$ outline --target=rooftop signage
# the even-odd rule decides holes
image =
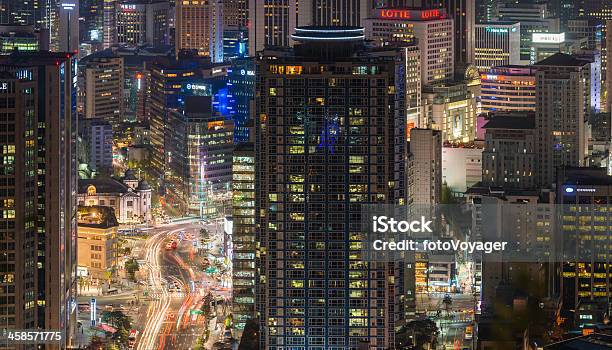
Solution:
[[[442,9],[417,10],[401,9],[376,9],[375,12],[378,17],[384,19],[411,20],[427,20],[446,19],[446,12]]]

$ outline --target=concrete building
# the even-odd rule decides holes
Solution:
[[[609,268],[610,252],[609,248],[610,240],[609,234],[610,218],[605,211],[611,203],[612,177],[606,174],[606,169],[598,168],[575,168],[567,167],[559,170],[557,186],[557,203],[560,204],[558,241],[561,246],[561,251],[559,258],[562,263],[561,295],[564,309],[574,309],[579,307],[582,302],[599,301],[608,305],[605,312],[610,313],[610,295],[612,276]]]
[[[182,50],[194,50],[198,55],[210,57],[211,62],[223,62],[223,6],[221,1],[217,0],[208,0],[204,1],[196,0],[177,1],[175,12],[175,48],[177,58]]]
[[[469,188],[482,181],[482,158],[483,150],[482,146],[473,143],[465,144],[446,144],[442,146],[442,183],[446,185],[453,193],[462,194]]]
[[[586,146],[587,140],[585,134],[585,122],[590,114],[590,62],[578,59],[566,54],[558,53],[536,64],[536,129],[538,141],[536,149],[536,176],[538,176],[537,186],[545,188],[554,184],[557,168],[565,166],[585,166],[588,151]]]
[[[517,22],[487,22],[475,25],[475,55],[474,64],[481,71],[489,69],[496,66],[509,65],[517,65],[521,63],[520,58],[520,30],[521,24]]]
[[[118,5],[117,12],[117,41],[118,45],[133,46],[145,45],[152,46],[169,45],[170,41],[169,22],[170,10],[170,6],[168,2],[142,2],[137,0],[135,1],[127,1]]]
[[[88,147],[89,160],[88,163],[92,170],[108,174],[112,174],[113,164],[113,132],[112,125],[107,121],[100,118],[88,119],[80,120],[79,127],[80,131],[79,133]]]
[[[35,29],[33,25],[0,25],[0,54],[6,55],[12,53],[17,50],[20,51],[28,51],[49,50],[49,44],[48,31],[45,30]]]
[[[442,131],[442,138],[443,142],[457,143],[469,143],[475,139],[476,129],[476,122],[477,104],[476,97],[467,84],[463,82],[453,82],[449,83],[442,83],[425,87],[422,94],[423,98],[422,108],[424,124],[430,128]]]
[[[1,273],[0,306],[3,310],[0,321],[7,329],[51,329],[63,331],[65,335],[57,348],[72,348],[77,325],[76,302],[77,241],[76,202],[77,158],[76,150],[77,130],[77,115],[74,100],[76,93],[76,61],[71,54],[43,52],[30,53],[19,52],[0,57],[0,92],[3,101],[0,110],[4,117],[1,123],[3,161],[0,179],[1,186],[0,197],[2,215],[0,219],[3,241],[3,269]]]
[[[449,18],[443,9],[421,10],[381,8],[372,10],[370,17],[363,20],[367,38],[382,46],[395,42],[416,42],[421,56],[421,84],[430,84],[451,79],[454,74],[454,48],[455,42],[453,38],[454,29],[453,20]]]
[[[483,112],[512,111],[535,111],[536,103],[535,68],[528,66],[499,66],[482,71],[481,76],[481,107]]]
[[[117,267],[118,255],[118,246],[117,229],[119,225],[115,217],[113,208],[102,206],[79,206],[77,211],[78,231],[78,263],[79,269],[88,271],[85,278],[91,281],[104,281],[108,279],[108,274],[112,272]]]
[[[519,113],[515,114],[504,115],[500,113],[493,116],[484,127],[486,131],[485,138],[485,146],[482,156],[482,184],[489,186],[501,187],[508,189],[534,189],[536,182],[536,146],[535,113]]]
[[[122,57],[113,55],[104,51],[99,53],[95,53],[83,59],[81,63],[84,80],[83,100],[84,114],[86,118],[101,118],[109,122],[115,127],[122,121],[124,109],[124,65]]]
[[[167,181],[167,189],[180,203],[184,204],[187,211],[202,216],[216,214],[216,209],[213,204],[219,196],[227,196],[230,190],[232,175],[232,154],[234,146],[234,125],[232,120],[227,120],[213,110],[211,96],[185,96],[184,105],[180,106],[178,111],[171,114],[169,122],[172,127],[166,129],[167,134],[166,139],[170,140],[168,149],[169,157],[167,167],[172,172]]]
[[[527,62],[530,57],[530,50],[533,33],[557,33],[561,30],[559,18],[554,17],[549,8],[548,4],[544,2],[537,3],[519,2],[508,2],[504,1],[498,3],[496,10],[495,21],[501,21],[520,22],[520,58],[523,62]]]
[[[60,52],[69,52],[78,54],[80,41],[79,40],[79,0],[61,0],[57,2],[58,10],[56,20],[57,24],[51,27],[51,41],[50,46],[52,50]]]
[[[363,32],[352,27],[320,28],[321,27],[296,28],[294,39],[300,42],[292,51],[265,51],[257,61],[258,82],[256,88],[255,156],[257,173],[256,210],[262,214],[254,216],[261,252],[257,257],[261,275],[257,280],[257,311],[259,315],[260,348],[275,347],[280,344],[332,349],[365,346],[373,348],[392,348],[396,316],[404,315],[401,305],[405,300],[399,296],[402,283],[396,266],[388,263],[376,263],[366,260],[361,246],[365,242],[359,225],[352,225],[361,219],[360,203],[405,204],[405,116],[403,107],[396,107],[396,100],[406,95],[399,80],[404,80],[402,50],[369,51],[363,47]]]
[[[102,29],[103,39],[102,37],[103,45],[103,49],[109,48],[113,46],[117,43],[117,29],[116,24],[117,8],[118,0],[103,0],[102,13],[103,11],[103,24]]]
[[[232,190],[232,216],[234,223],[232,239],[234,256],[232,262],[232,311],[235,330],[239,331],[235,338],[239,338],[247,321],[257,318],[255,303],[257,272],[256,265],[257,239],[255,221],[256,212],[255,199],[256,186],[255,153],[253,143],[244,143],[236,146],[233,153]]]
[[[532,33],[532,41],[530,51],[530,64],[534,64],[543,60],[557,53],[571,54],[576,51],[586,48],[588,44],[588,38],[570,38],[563,33]]]
[[[152,219],[151,208],[151,204],[152,190],[146,181],[142,180],[138,180],[132,170],[127,170],[123,178],[119,179],[111,178],[79,179],[78,184],[78,204],[81,206],[106,206],[115,209],[115,216],[119,223],[141,223],[148,222]]]
[[[412,167],[411,173],[412,177],[411,183],[414,189],[411,195],[413,203],[420,206],[427,205],[432,206],[440,203],[442,187],[442,148],[443,136],[441,131],[429,129],[415,129],[411,129],[410,151]]]

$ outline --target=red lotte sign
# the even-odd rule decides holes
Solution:
[[[423,10],[414,10],[392,9],[379,9],[379,14],[381,18],[388,19],[394,19],[417,20],[421,20],[442,19],[446,17],[444,11],[439,9]]]

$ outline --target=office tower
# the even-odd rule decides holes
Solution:
[[[248,11],[249,15],[249,56],[255,56],[256,52],[260,51],[268,47],[286,47],[294,45],[291,36],[295,27],[311,24],[312,15],[312,11],[307,2],[302,2],[300,7],[296,1],[282,0],[284,1],[262,0],[249,0],[249,7]]]
[[[483,112],[510,111],[535,111],[536,105],[535,69],[530,66],[499,66],[483,71],[481,75],[481,107]]]
[[[166,128],[166,139],[169,140],[167,152],[171,155],[166,168],[173,174],[168,179],[168,190],[185,206],[189,213],[196,214],[201,216],[215,214],[216,207],[210,205],[213,200],[212,196],[219,196],[229,191],[232,177],[232,153],[234,144],[233,125],[232,120],[228,120],[213,111],[211,96],[186,96],[184,102],[177,111],[173,111],[170,115],[169,123],[170,127]]]
[[[144,71],[149,75],[147,82],[148,89],[144,103],[145,111],[145,118],[148,118],[150,125],[150,138],[152,147],[151,156],[152,169],[158,178],[163,181],[166,174],[171,171],[167,168],[171,155],[169,148],[171,140],[167,138],[168,133],[166,128],[172,127],[170,120],[171,114],[179,111],[186,96],[194,95],[199,96],[209,96],[213,94],[210,81],[203,79],[203,71],[211,72],[210,67],[206,68],[210,63],[207,57],[196,56],[189,59],[180,60],[159,58],[153,61],[146,62]]]
[[[496,13],[496,8],[497,10],[499,0],[475,0],[475,23],[479,23],[486,22],[494,20]]]
[[[116,271],[118,263],[118,250],[119,246],[117,234],[117,230],[119,226],[113,208],[106,206],[79,206],[77,211],[78,231],[78,265],[79,269],[86,270],[88,278],[104,281],[108,279],[107,275],[108,271]]]
[[[210,57],[212,62],[223,62],[223,4],[218,0],[209,0],[205,1],[193,0],[181,1],[176,3],[175,16],[175,44],[177,58],[181,50],[194,50],[198,55]]]
[[[249,21],[249,0],[227,0],[223,2],[223,27],[226,28],[230,27],[239,28],[243,28],[247,29]]]
[[[106,120],[102,118],[96,118],[94,119],[83,119],[79,120],[79,133],[83,141],[87,147],[88,159],[87,163],[92,170],[108,174],[112,174],[113,162],[113,154],[112,150],[113,144],[113,132],[112,125]]]
[[[230,117],[234,122],[234,138],[236,143],[247,142],[250,138],[251,128],[246,127],[251,118],[250,115],[252,106],[251,102],[255,93],[255,66],[254,59],[250,58],[233,59],[231,66],[227,72],[227,88],[228,94],[232,96],[235,100],[235,107],[231,109]]]
[[[414,187],[411,193],[412,200],[416,205],[427,206],[435,205],[440,203],[442,187],[442,133],[438,130],[416,128],[411,130],[411,137],[409,147],[409,151],[412,159],[411,182]]]
[[[256,187],[257,228],[261,252],[260,256],[261,276],[257,281],[257,310],[260,316],[261,348],[275,347],[281,344],[332,349],[365,346],[376,348],[393,348],[395,306],[403,301],[395,294],[401,283],[392,264],[366,260],[362,246],[365,242],[360,223],[362,204],[405,204],[405,110],[394,102],[404,96],[403,49],[369,51],[363,48],[363,28],[338,27],[339,33],[324,27],[296,28],[294,39],[299,42],[292,52],[265,51],[257,61],[256,108],[256,166],[259,182]]]
[[[482,156],[482,183],[487,186],[494,186],[509,189],[534,189],[536,181],[535,171],[536,151],[535,113],[515,112],[517,113],[505,115],[501,113],[493,115],[484,127],[485,131],[485,146]]]
[[[495,20],[499,21],[520,22],[521,58],[524,62],[529,59],[532,36],[533,33],[558,33],[560,30],[560,23],[559,18],[553,17],[549,11],[546,3],[510,2],[503,2],[498,4]]]
[[[475,0],[444,0],[447,13],[453,20],[454,36],[454,55],[455,63],[459,66],[465,66],[474,62],[475,28],[476,21],[475,20]]]
[[[534,298],[536,302],[545,303],[547,299],[557,295],[558,271],[555,267],[556,251],[555,237],[557,233],[555,229],[557,211],[554,192],[546,191],[511,189],[513,190],[488,187],[480,187],[471,191],[480,190],[477,196],[469,195],[478,198],[478,215],[483,218],[476,230],[482,230],[482,242],[507,242],[504,250],[488,254],[482,254],[482,284],[481,303],[482,315],[479,322],[486,324],[486,319],[499,316],[499,312],[508,312],[507,308],[500,309],[499,304],[505,304],[523,296]]]
[[[234,328],[240,333],[234,336],[239,340],[247,320],[256,319],[256,309],[255,305],[257,273],[256,264],[256,254],[258,247],[256,234],[255,219],[256,210],[255,203],[256,174],[254,146],[252,142],[245,142],[237,145],[233,152],[232,173],[232,208],[233,228],[232,241],[234,256],[232,263],[232,309]]]
[[[6,26],[2,25],[0,28],[0,54],[8,54],[12,53],[16,50],[21,51],[28,51],[49,50],[49,42],[48,33],[44,30],[35,29],[33,25],[26,25]]]
[[[536,151],[537,185],[542,188],[550,187],[554,182],[557,169],[563,166],[584,166],[587,155],[585,131],[585,122],[590,114],[590,62],[578,59],[566,54],[558,53],[536,64],[536,128],[538,140]]]
[[[467,189],[482,181],[482,156],[483,150],[482,145],[473,143],[459,144],[453,144],[445,143],[442,148],[442,182],[450,189],[452,193],[463,195]]]
[[[115,127],[122,121],[124,109],[123,89],[124,89],[124,62],[123,57],[116,56],[104,51],[88,56],[80,63],[84,72],[84,114],[86,118],[101,118],[109,122]]]
[[[103,16],[103,48],[106,49],[113,46],[117,43],[117,29],[116,25],[117,15],[117,4],[116,0],[103,0],[103,10],[102,8]]]
[[[450,83],[427,86],[423,88],[423,124],[432,129],[441,131],[441,137],[443,142],[457,143],[467,143],[475,140],[477,104],[476,98],[465,82],[450,82]]]
[[[311,0],[306,2],[306,6],[310,6],[312,9],[312,25],[323,26],[362,26],[361,20],[368,17],[369,12],[373,5],[369,0],[343,0],[339,1],[327,0]]]
[[[104,20],[103,11],[103,2],[98,0],[79,0],[80,9],[79,12],[83,22],[79,36],[82,40],[100,43],[103,41],[103,24]]]
[[[562,262],[561,297],[564,309],[578,309],[586,302],[602,301],[605,306],[596,319],[611,311],[609,302],[612,276],[609,268],[610,253],[610,239],[609,234],[610,218],[605,211],[609,208],[611,201],[610,194],[612,183],[612,177],[608,176],[605,169],[599,168],[571,168],[567,167],[559,171],[557,191],[557,202],[559,206],[559,234],[558,239],[561,246],[561,252],[559,258]]]
[[[119,5],[117,9],[117,44],[134,47],[141,45],[157,46],[169,44],[169,39],[168,18],[170,9],[169,2],[160,2],[144,3],[136,1],[127,1]]]
[[[530,50],[530,64],[534,64],[547,58],[557,53],[561,53],[570,54],[585,47],[588,42],[588,38],[570,38],[563,33],[532,33],[532,42]]]
[[[1,125],[3,161],[2,167],[0,200],[3,205],[1,222],[5,268],[2,272],[1,306],[3,310],[0,320],[4,327],[12,329],[49,329],[66,331],[64,341],[58,348],[66,348],[71,346],[77,323],[76,314],[76,248],[77,244],[76,201],[77,159],[76,155],[77,115],[74,100],[76,96],[76,62],[70,54],[45,52],[19,53],[0,57],[2,80],[0,92],[3,96]]]
[[[225,61],[230,61],[236,58],[242,58],[248,56],[248,27],[224,26],[223,39],[223,56]]]
[[[453,54],[454,50],[453,31],[453,21],[447,17],[446,13],[443,9],[425,10],[395,9],[375,9],[369,18],[363,20],[367,39],[373,40],[379,45],[386,45],[397,42],[404,42],[417,43],[421,58],[420,68],[421,72],[421,84],[427,84],[452,79],[454,72],[454,63]]]
[[[57,25],[52,26],[51,41],[50,46],[53,51],[64,52],[71,52],[78,53],[79,47],[79,11],[78,0],[62,0],[58,2],[58,16],[56,17]]]
[[[485,70],[495,66],[508,65],[516,65],[520,64],[520,30],[521,24],[517,22],[488,22],[475,25],[475,53],[474,64],[480,70]]]
[[[581,38],[585,37],[588,38],[588,44],[587,49],[602,49],[605,45],[603,34],[604,26],[604,21],[596,18],[576,18],[568,20],[567,25],[566,34],[577,38]]]

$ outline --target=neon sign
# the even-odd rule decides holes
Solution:
[[[444,10],[437,9],[423,10],[414,10],[392,9],[380,9],[378,13],[380,18],[389,19],[419,20],[423,20],[442,19],[447,18]]]

